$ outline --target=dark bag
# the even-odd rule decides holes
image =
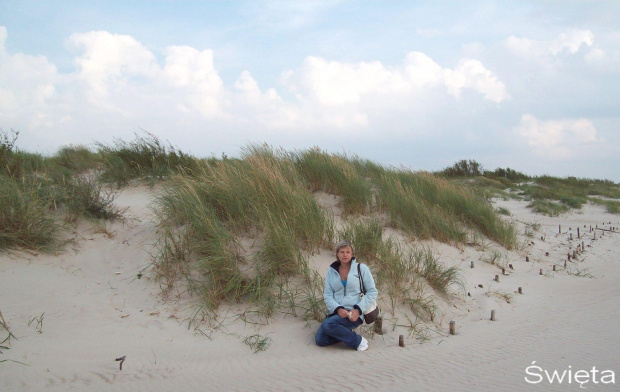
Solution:
[[[378,316],[380,311],[377,305],[376,300],[366,311],[363,316],[364,321],[366,324],[370,324],[374,323]],[[366,292],[361,273],[360,265],[358,262],[358,276],[360,283],[360,287],[361,291],[360,298],[364,296]]]

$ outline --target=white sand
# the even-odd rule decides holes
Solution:
[[[524,223],[540,223],[540,230],[530,238],[520,235],[521,240],[535,243],[522,250],[509,252],[491,244],[484,251],[471,246],[459,249],[442,244],[431,243],[445,265],[460,265],[469,295],[455,295],[437,302],[440,306],[434,323],[423,324],[430,331],[429,340],[421,343],[400,326],[382,336],[373,336],[367,352],[357,352],[340,345],[326,348],[315,347],[313,338],[317,325],[288,315],[260,328],[228,319],[216,332],[204,326],[187,328],[192,309],[181,294],[163,301],[159,285],[151,279],[148,269],[139,280],[136,275],[150,265],[155,234],[148,207],[151,192],[142,187],[123,190],[116,204],[128,207],[129,221],[107,225],[113,236],[94,232],[91,224],[81,224],[77,244],[58,256],[21,252],[0,256],[0,310],[17,339],[10,340],[10,349],[0,354],[0,366],[0,391],[264,391],[388,390],[443,391],[577,391],[581,380],[590,391],[618,391],[617,384],[604,384],[604,369],[620,373],[620,256],[620,234],[598,231],[594,242],[588,227],[610,222],[618,228],[620,218],[593,206],[554,219],[530,213],[523,202],[496,202],[509,210],[524,234]],[[268,350],[254,354],[242,339],[258,333],[273,340]],[[479,260],[497,249],[513,267],[504,277],[498,267]],[[562,268],[553,273],[552,264],[563,266],[566,254],[583,241],[587,250],[569,265],[572,275]],[[323,273],[333,258],[326,251],[312,260]],[[543,371],[566,373],[563,383],[550,383]],[[456,320],[457,335],[448,335],[449,320]],[[569,227],[575,238],[579,226],[583,238],[569,242]],[[544,370],[530,369],[534,375],[526,375],[526,368],[534,362]],[[406,348],[398,347],[399,334],[406,335]],[[114,358],[126,356],[122,372]],[[491,310],[496,310],[496,321],[489,320]],[[499,283],[492,280],[496,274],[501,275]],[[579,272],[593,277],[576,276]],[[524,294],[515,293],[521,286]]]

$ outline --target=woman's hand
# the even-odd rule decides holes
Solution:
[[[338,311],[338,315],[342,318],[349,318],[350,321],[355,322],[357,321],[360,316],[360,312],[356,309],[351,310],[353,311],[349,311],[341,307]]]
[[[360,312],[357,310],[359,309],[353,309],[353,310],[349,312],[349,317],[350,321],[355,322],[359,319],[360,315]]]

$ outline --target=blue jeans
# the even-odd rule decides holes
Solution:
[[[361,341],[362,337],[354,332],[352,331],[364,322],[360,317],[355,323],[346,318],[342,318],[337,314],[335,315],[331,315],[324,319],[319,328],[315,336],[315,341],[318,346],[328,346],[339,342],[343,342],[348,346],[356,350]]]

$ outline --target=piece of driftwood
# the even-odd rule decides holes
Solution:
[[[120,361],[120,369],[122,372],[122,367],[124,362],[126,358],[126,356],[121,356],[123,357],[117,358],[116,357],[115,361]]]

